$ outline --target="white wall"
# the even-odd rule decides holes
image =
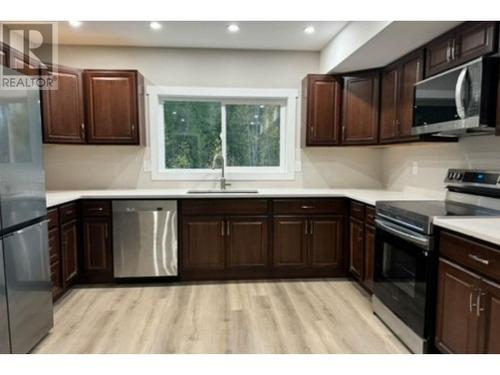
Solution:
[[[262,88],[299,88],[301,79],[307,74],[319,71],[319,53],[311,52],[224,50],[119,47],[59,46],[59,62],[64,65],[84,68],[139,69],[151,83],[161,85]],[[144,172],[143,162],[149,159],[149,149],[136,146],[78,146],[44,145],[47,182],[48,190],[67,189],[120,188],[151,187],[192,187],[197,183],[187,182],[151,181],[150,173]],[[351,148],[339,149],[317,148],[299,151],[302,162],[302,170],[293,181],[257,183],[240,182],[234,186],[290,187],[345,187],[376,188],[381,186],[381,150],[369,148]],[[197,185],[210,186],[214,184],[205,182]]]
[[[385,187],[396,190],[404,190],[427,193],[434,192],[436,196],[443,193],[444,186],[443,181],[448,168],[468,168],[500,170],[500,137],[488,136],[478,136],[474,137],[461,138],[459,143],[444,144],[444,143],[393,146],[382,150],[382,181]],[[416,174],[414,174],[414,163],[416,163]]]

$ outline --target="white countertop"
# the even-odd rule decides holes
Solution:
[[[376,201],[387,200],[426,200],[433,199],[417,194],[404,192],[381,190],[355,189],[257,189],[259,193],[238,193],[222,194],[218,193],[206,194],[189,194],[187,189],[132,189],[128,190],[89,190],[67,191],[47,191],[47,207],[51,207],[79,199],[105,199],[150,198],[174,199],[221,198],[250,198],[254,197],[263,198],[298,197],[343,197],[356,200],[371,205],[375,205]]]
[[[356,200],[371,205],[375,205],[377,201],[390,200],[436,200],[423,195],[406,192],[382,190],[356,189],[258,189],[258,193],[204,194],[188,194],[188,189],[131,189],[127,190],[89,190],[67,191],[47,191],[47,207],[51,207],[79,199],[104,199],[151,198],[170,199],[233,198],[249,198],[253,197],[266,198],[303,197],[343,197]],[[500,218],[484,217],[477,218],[465,217],[439,217],[434,219],[434,224],[440,227],[451,230],[495,244],[500,245]]]
[[[434,225],[476,238],[498,245],[500,245],[500,217],[437,217],[433,220]]]

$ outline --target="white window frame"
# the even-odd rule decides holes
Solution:
[[[214,100],[221,101],[222,106],[229,104],[246,104],[254,102],[260,104],[275,102],[281,104],[280,145],[280,167],[232,167],[225,165],[226,178],[230,180],[293,180],[295,176],[295,170],[297,101],[298,91],[294,89],[254,89],[232,88],[184,87],[148,86],[150,129],[151,169],[152,180],[186,180],[207,181],[220,179],[220,169],[213,170],[209,169],[165,169],[164,130],[165,126],[163,104],[164,100]],[[225,119],[222,118],[222,133],[225,138]],[[223,141],[223,155],[226,155],[225,145]],[[225,111],[221,111],[224,117]]]

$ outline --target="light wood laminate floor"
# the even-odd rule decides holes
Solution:
[[[329,280],[306,280],[177,284],[76,288],[55,305],[55,325],[50,334],[34,349],[33,353],[409,353],[406,349],[384,325],[372,314],[369,296],[353,281],[333,279]]]

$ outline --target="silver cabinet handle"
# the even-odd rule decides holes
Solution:
[[[223,219],[221,222],[221,236],[225,236],[225,223]]]
[[[473,310],[476,306],[473,302],[473,297],[474,291],[472,291],[470,292],[469,301],[469,308],[470,312],[473,312]]]
[[[485,293],[482,293],[479,289],[476,301],[476,313],[477,317],[480,317],[482,311],[483,313],[484,309],[484,308],[481,307],[481,297],[485,295]]]
[[[304,209],[312,209],[315,207],[311,205],[302,205],[301,208]]]
[[[305,222],[305,235],[308,235],[308,229],[309,223],[307,219]]]
[[[314,231],[314,225],[312,220],[309,221],[310,225],[310,235],[313,235]]]
[[[230,225],[229,221],[226,221],[227,232],[227,236],[230,236]]]
[[[468,257],[473,260],[480,263],[485,265],[489,265],[489,260],[487,259],[481,258],[481,257],[474,254],[468,254]]]

